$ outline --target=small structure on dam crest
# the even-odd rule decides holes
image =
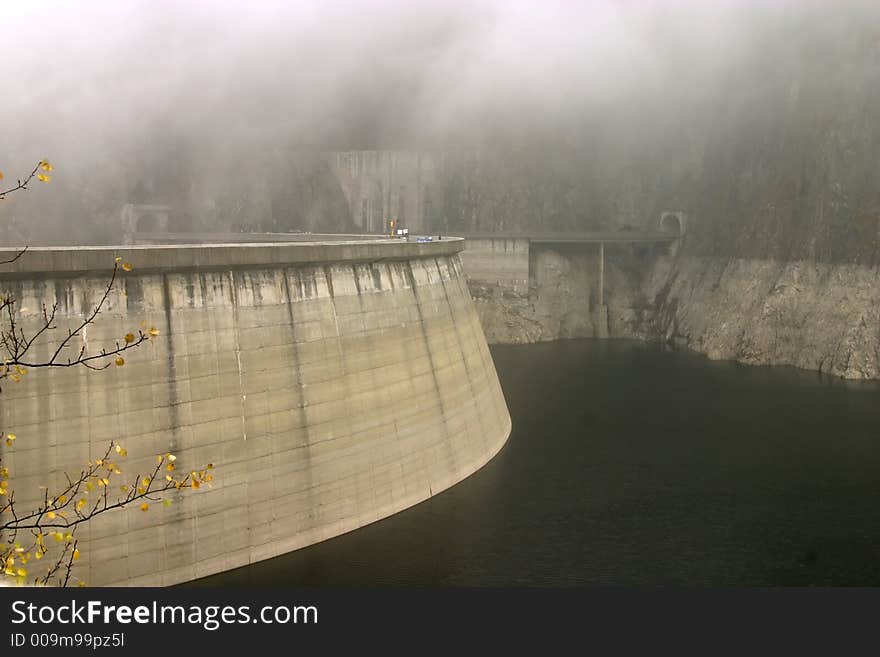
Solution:
[[[376,239],[325,242],[30,249],[27,256],[0,268],[3,285],[20,300],[23,325],[36,320],[41,306],[58,303],[57,324],[62,332],[92,306],[117,255],[134,264],[134,270],[120,279],[95,326],[84,337],[92,350],[111,343],[133,322],[159,327],[161,334],[129,356],[125,371],[70,369],[37,375],[29,383],[4,390],[0,415],[4,428],[32,438],[8,455],[17,492],[35,491],[101,454],[110,440],[123,440],[134,463],[171,451],[181,464],[215,463],[214,487],[179,496],[169,508],[147,513],[124,509],[97,518],[81,531],[83,578],[91,585],[169,585],[272,557],[368,524],[420,502],[467,477],[493,457],[504,444],[511,429],[510,416],[458,257],[465,243],[459,238],[423,243]]]

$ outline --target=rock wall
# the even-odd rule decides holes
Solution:
[[[789,262],[761,259],[685,257],[659,260],[646,277],[642,290],[650,306],[633,325],[634,333],[672,340],[716,359],[734,359],[745,363],[763,365],[786,364],[855,379],[880,379],[880,279],[877,268],[863,265],[822,263],[799,260]]]
[[[797,260],[695,256],[680,247],[606,246],[605,293],[608,337],[660,340],[693,349],[715,359],[729,359],[756,365],[787,364],[853,379],[880,378],[880,274],[876,266]],[[500,239],[471,241],[463,258],[480,319],[490,343],[515,343],[601,335],[596,312],[598,256],[587,247],[576,250],[558,251]]]
[[[41,304],[58,304],[57,332],[35,346],[36,357],[44,359],[62,334],[98,301],[116,254],[133,263],[134,271],[122,274],[105,310],[82,338],[92,352],[119,339],[144,321],[162,334],[126,355],[126,365],[98,372],[80,368],[29,372],[20,384],[5,385],[0,400],[0,427],[19,436],[14,448],[0,447],[21,509],[43,494],[39,486],[58,486],[64,474],[103,454],[110,440],[120,441],[128,451],[121,476],[112,476],[111,495],[135,473],[152,470],[156,453],[174,452],[181,470],[216,464],[214,487],[175,493],[169,508],[123,509],[97,517],[78,530],[81,553],[77,573],[91,585],[167,585],[219,572],[280,554],[362,526],[429,498],[474,472],[503,446],[512,428],[490,353],[468,292],[458,255],[463,242],[451,239],[427,244],[393,241],[63,249],[35,249],[0,273],[3,290],[19,299],[24,331],[33,330]]]

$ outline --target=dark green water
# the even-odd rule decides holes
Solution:
[[[851,383],[795,369],[746,367],[644,343],[582,340],[492,349],[515,427],[507,446],[484,468],[453,488],[407,511],[351,533],[275,559],[196,582],[213,585],[558,585],[627,584],[880,585],[880,386],[874,383]]]

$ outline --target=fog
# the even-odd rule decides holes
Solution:
[[[760,140],[802,120],[804,135],[814,130],[812,121],[825,110],[835,115],[845,98],[874,112],[880,43],[877,3],[780,1],[526,2],[208,2],[97,0],[87,3],[5,2],[0,10],[2,85],[0,112],[0,167],[10,180],[44,156],[56,165],[54,180],[5,200],[0,217],[16,231],[6,239],[51,241],[61,227],[71,227],[64,240],[119,241],[119,209],[127,202],[172,203],[184,229],[225,229],[248,221],[230,220],[231,213],[273,216],[270,229],[346,229],[354,226],[325,154],[332,151],[381,150],[479,154],[479,171],[457,167],[454,155],[444,160],[445,200],[434,209],[444,226],[489,228],[552,222],[557,229],[612,222],[626,195],[636,220],[663,205],[693,203],[693,190],[705,191],[707,152],[737,151],[743,135]],[[463,196],[513,196],[537,185],[543,201],[512,205],[500,221],[498,206],[463,209]],[[559,193],[570,196],[556,208]]]

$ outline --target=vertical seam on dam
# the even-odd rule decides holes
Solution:
[[[488,372],[492,372],[497,378],[497,373],[492,358],[476,313],[474,313],[474,317],[468,324],[469,330],[471,334],[480,346],[478,350],[483,367]],[[463,273],[463,268],[459,257],[456,255],[452,261],[458,270],[461,272],[458,278],[458,284],[462,292],[468,300],[469,304],[473,304],[468,287],[466,279]],[[498,406],[498,400],[497,396],[493,395],[493,402],[497,412],[501,418],[507,413],[506,402],[503,397],[503,389],[501,389],[501,401],[505,403],[505,408],[501,409]],[[488,365],[486,361],[486,354],[489,354]]]
[[[406,261],[406,269],[415,302],[416,310],[419,318],[420,330],[425,346],[426,353],[429,360],[432,378],[437,395],[438,403],[440,407],[441,419],[445,436],[448,440],[443,441],[446,447],[452,463],[453,450],[449,440],[450,436],[447,420],[447,411],[443,400],[442,391],[437,378],[437,371],[428,337],[416,283],[412,268],[412,260]]]
[[[304,471],[306,475],[306,488],[309,501],[309,509],[313,508],[314,491],[311,464],[312,457],[311,450],[311,438],[305,409],[306,401],[305,387],[303,381],[301,356],[297,339],[296,322],[293,311],[293,301],[290,290],[289,279],[292,271],[286,267],[282,269],[284,290],[286,297],[294,363],[293,370],[295,374],[296,384],[299,395],[297,406],[297,412],[299,428],[303,433],[304,441],[301,447],[303,451],[305,463]]]
[[[167,341],[167,364],[169,375],[168,395],[169,399],[169,413],[172,426],[170,435],[169,450],[173,451],[177,449],[177,435],[180,425],[178,408],[179,398],[177,391],[178,380],[175,361],[175,357],[170,289],[167,274],[162,273],[163,299]]]
[[[324,265],[322,268],[324,273],[330,297],[334,298],[335,296],[332,279],[331,268],[329,265]]]
[[[463,344],[461,332],[452,301],[449,296],[447,288],[446,281],[443,277],[438,259],[434,257],[434,261],[444,292],[444,296],[449,307],[452,317],[452,321],[456,335],[462,362],[465,370],[467,381],[467,385],[470,392],[470,398],[475,407],[476,412],[481,429],[481,436],[488,442],[488,438],[482,413],[476,407],[476,403],[477,397],[474,391],[471,370],[467,360]]]
[[[246,396],[241,361],[241,341],[239,331],[239,303],[236,286],[235,275],[234,271],[230,270],[229,273],[231,289],[231,294],[233,321],[234,328],[233,333],[235,340],[234,348],[239,384],[239,391],[241,411],[241,433],[244,441],[247,441],[246,412]]]
[[[180,426],[179,409],[180,399],[177,388],[179,382],[175,360],[176,354],[174,343],[171,297],[170,287],[167,273],[162,273],[162,296],[165,319],[167,354],[167,360],[169,376],[168,388],[170,431],[167,451],[173,453],[178,451]],[[183,492],[179,489],[174,491],[175,502],[172,509],[165,509],[171,512],[175,520],[180,521],[183,517],[183,508],[180,503],[183,497]],[[194,556],[195,548],[198,524],[197,514],[192,523],[191,531],[190,550]],[[167,547],[168,541],[163,527],[162,533],[163,537],[162,541],[163,547]]]

